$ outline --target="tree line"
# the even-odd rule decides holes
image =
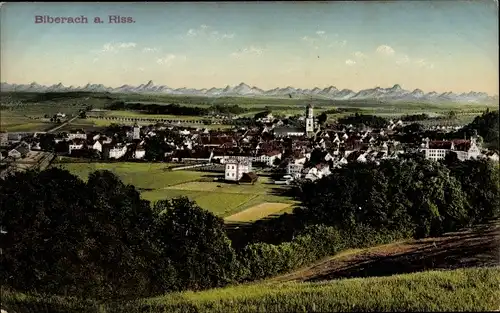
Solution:
[[[156,104],[132,103],[127,103],[122,101],[118,101],[109,106],[109,109],[114,110],[132,110],[141,111],[150,114],[180,115],[183,116],[202,116],[218,114],[226,115],[229,114],[240,114],[253,110],[250,108],[243,108],[237,105],[224,105],[218,104],[205,107],[195,106],[183,106],[174,103],[166,105]]]
[[[357,126],[361,126],[363,125],[368,127],[377,128],[382,128],[386,127],[389,123],[387,119],[379,116],[373,115],[368,115],[356,113],[354,115],[346,116],[348,117],[339,118],[337,122],[340,124],[348,125],[351,124]]]
[[[352,163],[317,181],[303,184],[295,192],[302,204],[291,214],[286,214],[274,219],[262,220],[237,229],[225,227],[223,220],[183,197],[151,203],[142,199],[134,186],[126,185],[109,171],[97,171],[90,174],[87,183],[64,170],[53,168],[38,172],[16,173],[0,181],[0,215],[2,260],[3,270],[0,275],[2,284],[18,290],[109,299],[150,296],[172,291],[204,289],[263,278],[285,272],[347,248],[363,247],[404,238],[433,236],[498,217],[500,208],[498,167],[487,161],[459,161],[447,159],[443,164],[418,158],[382,161],[381,165]]]

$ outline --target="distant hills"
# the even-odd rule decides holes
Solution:
[[[299,89],[290,86],[283,88],[276,88],[269,90],[265,90],[242,83],[236,86],[227,86],[223,88],[198,89],[186,88],[180,88],[176,89],[163,85],[155,85],[152,80],[139,86],[125,85],[114,88],[105,86],[101,84],[88,84],[82,87],[65,86],[61,83],[50,86],[41,85],[34,82],[30,84],[12,84],[1,82],[0,91],[33,92],[64,92],[75,91],[98,92],[127,93],[141,93],[202,96],[214,97],[227,96],[254,97],[305,98],[316,98],[336,100],[364,100],[397,101],[456,102],[498,102],[498,95],[491,96],[483,92],[472,92],[458,94],[451,92],[440,93],[432,92],[426,93],[420,89],[410,90],[406,90],[397,84],[389,88],[383,88],[379,87],[357,91],[346,89],[340,90],[333,86],[325,88]]]

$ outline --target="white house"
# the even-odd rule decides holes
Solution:
[[[252,171],[252,163],[249,161],[227,160],[225,166],[225,180],[230,181],[236,181],[236,182],[240,180],[244,173],[248,173]]]
[[[290,175],[294,176],[301,173],[304,167],[304,164],[289,163],[287,166],[287,174]]]
[[[137,159],[143,159],[145,155],[146,152],[144,148],[140,147],[137,147],[134,153],[134,158]]]
[[[271,166],[273,165],[275,160],[281,158],[282,154],[280,151],[276,150],[272,150],[264,153],[257,157],[256,160],[262,162],[267,164],[265,165]]]
[[[75,150],[81,150],[84,148],[85,142],[83,139],[75,139],[70,142],[68,148],[69,146],[69,154],[70,154]]]
[[[319,179],[323,177],[331,174],[331,172],[328,164],[317,164],[316,166],[306,169],[303,170],[303,174],[305,171],[305,179],[308,179],[313,181]]]
[[[75,132],[70,132],[68,135],[69,140],[80,139],[87,139],[87,136],[85,132],[79,130]]]
[[[21,142],[16,148],[12,149],[8,152],[8,156],[14,158],[14,159],[23,158],[29,153],[30,149],[30,145],[25,142]]]
[[[102,145],[100,141],[96,140],[94,144],[92,145],[92,149],[96,150],[100,152],[102,152]]]
[[[116,145],[109,150],[109,158],[112,158],[117,159],[122,157],[126,154],[127,150],[127,146],[125,145]]]
[[[498,162],[499,160],[499,156],[496,152],[492,151],[490,151],[485,154],[484,153],[484,157],[485,157],[490,160],[493,161]]]

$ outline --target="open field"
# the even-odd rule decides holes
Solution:
[[[143,198],[153,202],[162,199],[169,199],[181,196],[185,196],[194,201],[201,207],[210,211],[219,216],[223,217],[231,215],[256,205],[267,202],[280,203],[285,203],[284,209],[295,203],[291,198],[280,194],[285,187],[271,184],[267,177],[260,177],[258,182],[253,185],[239,184],[232,184],[212,181],[216,175],[204,172],[188,171],[167,171],[168,164],[148,163],[129,163],[121,162],[119,163],[57,163],[52,166],[66,169],[85,180],[91,172],[98,170],[109,170],[113,172],[126,184],[131,184],[140,190]]]
[[[500,267],[489,267],[427,272],[381,277],[346,279],[328,282],[306,283],[291,282],[285,283],[256,283],[199,292],[189,292],[175,293],[153,298],[119,303],[109,303],[65,297],[27,295],[3,290],[2,307],[9,312],[43,313],[54,312],[105,312],[110,313],[127,312],[131,313],[148,312],[154,313],[197,312],[400,312],[466,311],[473,312],[495,311],[500,309]]]
[[[460,104],[448,102],[438,103],[404,102],[381,102],[374,100],[356,100],[344,101],[324,99],[298,98],[228,97],[212,97],[161,95],[93,93],[86,92],[34,93],[18,92],[20,93],[1,92],[2,113],[1,126],[3,130],[12,131],[44,131],[46,125],[37,119],[47,114],[52,115],[59,112],[69,115],[75,114],[81,109],[89,105],[95,108],[105,108],[117,101],[163,104],[176,104],[190,106],[237,105],[244,108],[261,109],[270,109],[274,114],[287,115],[295,115],[303,113],[306,103],[311,103],[315,108],[315,114],[319,115],[323,111],[335,108],[351,109],[351,112],[328,115],[331,121],[353,113],[382,115],[388,117],[392,116],[396,118],[404,114],[413,114],[424,113],[441,115],[451,111],[459,113],[459,121],[449,121],[453,124],[462,124],[472,120],[474,116],[479,114],[488,107],[493,108],[497,106],[476,103]],[[174,119],[192,120],[204,119],[196,116],[152,115],[139,112],[122,110],[104,112],[110,116],[125,117],[170,118]],[[81,128],[94,128],[107,126],[114,122],[88,118]],[[226,125],[207,125],[206,128],[213,129],[223,129],[231,126]],[[252,116],[260,110],[243,113],[242,116]]]
[[[61,128],[61,131],[68,131],[74,129],[82,129],[86,131],[91,131],[101,129],[114,124],[127,125],[131,126],[135,124],[135,121],[123,121],[107,120],[92,118],[87,117],[86,119],[78,119],[73,122],[72,123]],[[199,124],[197,125],[190,125],[181,123],[177,125],[184,125],[187,127],[194,127],[213,130],[224,129],[229,129],[233,126],[229,125],[214,124],[208,125]],[[137,121],[137,124],[144,126],[154,124],[153,122],[145,121]]]
[[[251,207],[245,210],[227,217],[225,219],[226,222],[249,222],[261,219],[267,216],[281,212],[285,209],[291,205],[284,203],[263,203],[258,205]]]

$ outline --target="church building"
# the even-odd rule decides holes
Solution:
[[[277,137],[299,137],[305,135],[310,138],[314,137],[317,130],[317,124],[314,117],[313,108],[311,104],[308,104],[306,108],[305,124],[305,128],[303,127],[298,128],[296,127],[277,127],[273,129],[274,135]]]

